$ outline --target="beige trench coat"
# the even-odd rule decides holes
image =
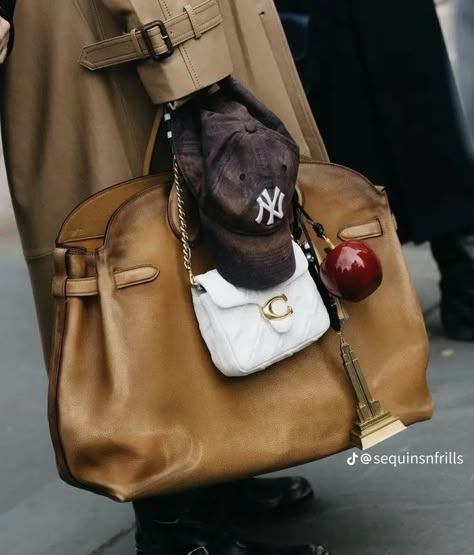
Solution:
[[[145,159],[158,105],[186,96],[232,73],[251,89],[282,118],[300,146],[304,158],[325,159],[326,155],[295,70],[273,1],[269,0],[85,0],[18,0],[15,19],[16,41],[4,75],[2,106],[2,128],[8,176],[15,212],[33,288],[46,361],[49,357],[52,314],[51,277],[53,272],[51,255],[59,228],[67,214],[79,203],[98,190],[141,175],[147,171]],[[154,20],[163,20],[176,44],[184,38],[172,55],[159,61],[141,60],[92,71],[98,56],[109,60],[111,52],[121,57],[120,43],[115,51],[104,50],[100,44],[84,53],[84,46],[109,38],[117,38]],[[146,51],[147,46],[133,33],[125,37],[138,51]],[[156,28],[149,33],[161,40]]]

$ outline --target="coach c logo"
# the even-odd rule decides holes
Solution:
[[[262,313],[265,319],[272,321],[273,320],[280,320],[288,317],[294,313],[293,309],[288,303],[288,299],[286,295],[282,294],[274,297],[267,302],[262,308]]]

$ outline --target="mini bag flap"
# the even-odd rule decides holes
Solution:
[[[196,276],[195,280],[209,295],[213,303],[222,308],[231,308],[248,304],[255,304],[262,307],[271,299],[276,298],[273,304],[277,309],[278,298],[282,296],[291,284],[306,272],[308,268],[308,262],[303,252],[297,244],[293,242],[296,264],[296,268],[292,277],[282,284],[270,289],[258,291],[238,288],[227,281],[215,270],[210,271],[202,275]]]

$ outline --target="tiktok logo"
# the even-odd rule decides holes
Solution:
[[[351,456],[349,456],[347,460],[347,464],[350,466],[354,466],[359,457],[360,456],[355,453],[352,453]]]

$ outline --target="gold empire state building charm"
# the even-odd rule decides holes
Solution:
[[[396,418],[389,412],[383,409],[379,401],[373,399],[370,393],[369,389],[358,360],[350,345],[349,345],[341,334],[339,334],[341,342],[341,354],[347,374],[350,379],[358,400],[357,413],[357,419],[351,433],[351,441],[353,445],[363,450],[367,449],[402,431],[406,428],[400,419]]]

